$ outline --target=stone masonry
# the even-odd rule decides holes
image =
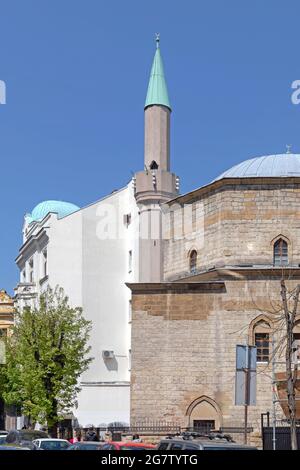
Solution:
[[[175,211],[165,217],[164,282],[153,284],[129,284],[132,291],[132,341],[131,422],[150,420],[172,421],[184,426],[191,426],[194,419],[214,419],[219,426],[243,426],[244,406],[234,406],[235,388],[235,352],[237,344],[253,343],[253,330],[256,320],[266,319],[270,326],[271,338],[274,307],[280,301],[280,278],[284,275],[291,290],[300,280],[300,179],[281,178],[245,178],[218,181],[168,203]],[[265,363],[257,363],[257,405],[249,407],[249,423],[258,433],[261,413],[271,411],[272,401],[271,366]],[[281,236],[288,244],[289,267],[284,269],[273,267],[273,244]],[[197,269],[195,273],[189,273],[189,254],[193,248],[197,251]],[[191,209],[184,216],[181,208],[186,205]],[[178,237],[184,221],[185,233]],[[283,416],[279,406],[278,417]],[[201,406],[205,402],[208,408]]]

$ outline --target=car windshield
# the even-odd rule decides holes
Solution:
[[[70,446],[69,445],[67,442],[52,440],[54,441],[42,441],[40,447],[41,448],[45,450],[60,450],[65,449]]]
[[[75,449],[80,450],[98,450],[100,447],[99,443],[94,443],[96,444],[90,443],[86,443],[88,444],[81,444],[77,446],[74,446]]]

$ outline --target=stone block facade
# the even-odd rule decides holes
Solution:
[[[273,244],[278,236],[283,235],[289,244],[289,265],[297,266],[300,262],[300,186],[299,179],[287,178],[278,179],[272,178],[243,178],[245,179],[222,180],[170,202],[168,206],[175,214],[166,218],[164,237],[164,280],[170,280],[179,279],[189,274],[189,254],[193,248],[198,251],[197,268],[198,272],[203,272],[213,267],[247,264],[254,265],[273,265]]]
[[[140,422],[146,420],[172,422],[184,427],[192,427],[204,422],[217,427],[242,427],[244,423],[244,406],[235,406],[236,344],[255,344],[255,335],[267,328],[269,337],[269,361],[271,357],[271,340],[273,333],[277,344],[284,333],[275,321],[275,312],[280,306],[280,278],[287,278],[287,286],[290,291],[300,282],[300,178],[240,178],[220,180],[165,204],[163,224],[164,232],[164,283],[129,284],[132,291],[132,347],[131,392],[131,422]],[[261,358],[257,364],[256,406],[249,406],[248,422],[255,430],[254,436],[259,437],[261,414],[272,410],[272,372],[270,363]],[[283,239],[287,250],[286,267],[274,265],[275,242]],[[196,269],[191,269],[190,254],[196,250]],[[276,371],[284,369],[283,359],[276,356]],[[277,419],[285,417],[278,402],[276,406]]]
[[[234,406],[235,390],[236,345],[252,342],[253,325],[264,313],[272,322],[272,306],[280,297],[280,279],[267,279],[265,273],[257,273],[258,279],[230,280],[203,283],[196,283],[190,288],[189,283],[144,284],[130,285],[133,293],[132,302],[132,361],[131,396],[131,422],[151,420],[177,423],[181,426],[193,426],[193,419],[214,419],[216,426],[229,427],[235,426],[242,427],[244,418],[244,406]],[[272,397],[271,366],[265,363],[257,365],[257,406],[249,406],[249,423],[257,432],[260,427],[261,413],[272,410]],[[297,281],[288,281],[288,285],[291,290]],[[281,410],[276,417],[283,417]],[[205,409],[203,403],[208,404]]]

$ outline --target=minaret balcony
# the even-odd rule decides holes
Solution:
[[[151,169],[136,173],[135,178],[135,196],[138,203],[141,203],[149,201],[165,202],[177,196],[178,194],[176,179],[176,175],[167,171],[159,170],[149,170]]]

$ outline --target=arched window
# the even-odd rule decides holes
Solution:
[[[274,243],[274,266],[284,266],[288,265],[288,245],[287,243],[284,239],[280,238]]]
[[[197,252],[196,250],[192,250],[192,252],[190,254],[190,272],[191,274],[195,274],[197,269]]]
[[[158,165],[157,162],[153,160],[150,165],[150,169],[152,170],[156,170],[158,169]]]
[[[270,326],[265,320],[261,320],[254,324],[253,331],[253,342],[257,349],[257,363],[265,363],[269,362],[270,358],[270,343],[271,339],[270,334]]]

